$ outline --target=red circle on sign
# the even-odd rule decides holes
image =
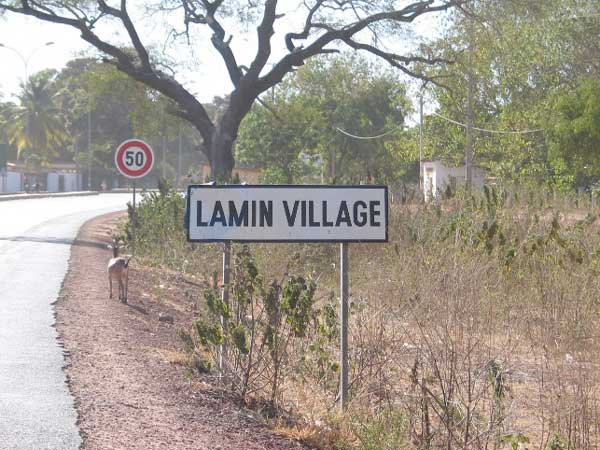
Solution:
[[[115,163],[119,171],[125,176],[129,178],[140,178],[146,175],[152,168],[154,161],[154,155],[150,146],[141,140],[135,139],[130,139],[119,145],[115,154]],[[141,150],[144,155],[144,160],[140,167],[135,166],[136,159],[131,154],[127,154],[127,151],[133,149],[133,148]]]

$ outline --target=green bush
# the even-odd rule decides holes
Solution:
[[[229,378],[231,389],[245,399],[247,395],[255,395],[265,400],[271,414],[276,411],[282,396],[282,388],[289,374],[296,371],[298,366],[289,353],[296,350],[302,338],[318,334],[318,330],[324,327],[333,327],[331,316],[325,325],[320,325],[315,303],[316,284],[300,276],[287,276],[281,281],[274,280],[267,286],[247,245],[234,247],[231,282],[231,304],[225,304],[214,289],[206,290],[204,297],[209,314],[194,323],[199,346],[218,364],[221,357],[220,346],[225,344],[223,376]]]

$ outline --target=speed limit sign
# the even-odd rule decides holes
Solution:
[[[153,166],[154,162],[154,155],[150,146],[141,140],[135,139],[131,139],[125,141],[119,145],[115,154],[115,163],[120,173],[126,177],[134,179],[143,177],[149,173]]]

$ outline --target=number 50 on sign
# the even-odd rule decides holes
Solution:
[[[115,163],[120,173],[126,177],[135,179],[140,178],[149,173],[153,166],[154,162],[154,155],[150,146],[143,141],[136,139],[130,139],[119,145],[115,154]]]

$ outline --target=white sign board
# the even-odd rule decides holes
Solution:
[[[187,228],[189,241],[306,242],[387,242],[388,210],[387,186],[300,186],[258,185],[254,186],[234,185],[215,186],[205,185],[193,185],[188,187],[187,204]]]

